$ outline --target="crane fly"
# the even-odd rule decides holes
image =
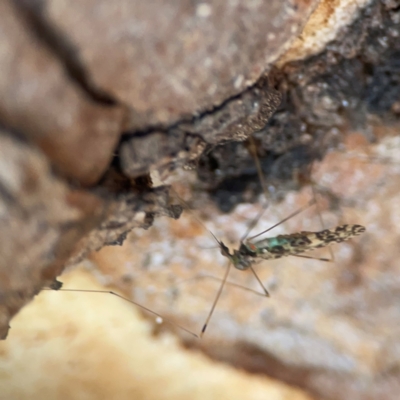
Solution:
[[[211,309],[201,331],[200,337],[204,334],[228,277],[231,266],[242,271],[250,270],[253,274],[263,290],[265,297],[270,297],[269,293],[254,270],[253,265],[259,262],[267,260],[273,260],[289,256],[295,256],[307,258],[313,258],[302,254],[310,251],[346,241],[361,234],[367,230],[364,226],[356,224],[351,225],[347,224],[338,226],[332,229],[326,229],[316,232],[303,231],[291,234],[280,235],[262,239],[254,242],[253,240],[300,213],[316,202],[312,200],[306,206],[301,208],[268,229],[246,239],[255,222],[250,227],[240,242],[238,249],[234,249],[232,254],[228,247],[211,232],[210,232],[214,239],[218,244],[222,255],[226,257],[229,261],[225,274]],[[332,261],[331,259],[323,258],[317,258],[317,260],[324,261]]]
[[[197,338],[202,337],[205,332],[225,285],[227,284],[242,287],[227,280],[231,267],[243,271],[250,270],[262,289],[262,295],[266,297],[271,296],[254,270],[253,265],[262,261],[271,260],[292,256],[315,259],[304,254],[316,249],[330,246],[336,243],[344,242],[365,232],[365,227],[355,224],[340,225],[330,229],[325,229],[316,232],[304,231],[270,237],[257,240],[255,239],[297,215],[316,202],[314,193],[314,199],[309,201],[307,205],[299,209],[269,228],[251,237],[248,237],[250,232],[261,218],[265,207],[249,225],[246,233],[241,239],[237,248],[230,251],[223,241],[219,239],[210,231],[206,228],[216,242],[221,253],[229,261],[222,279],[216,278],[221,281],[219,288],[205,322],[199,334],[192,331],[183,326],[140,304],[115,292],[106,290],[78,290],[83,292],[102,293],[109,293],[133,304],[162,320],[170,323]],[[256,156],[255,161],[259,178],[265,194],[266,189],[260,164]],[[322,258],[315,258],[322,261],[332,261],[332,259]],[[77,291],[74,289],[62,289],[60,290]],[[205,226],[200,220],[201,225]]]

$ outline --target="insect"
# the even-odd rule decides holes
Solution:
[[[238,246],[232,253],[222,240],[218,239],[211,231],[210,233],[218,246],[222,255],[229,261],[224,277],[221,280],[220,286],[207,318],[199,334],[174,321],[169,321],[181,329],[196,337],[202,336],[206,330],[209,322],[226,283],[231,284],[227,279],[232,265],[236,270],[250,270],[262,288],[262,293],[265,297],[269,297],[269,293],[255,271],[253,265],[264,260],[273,260],[285,257],[292,256],[307,258],[313,258],[303,254],[312,250],[328,246],[348,240],[364,232],[365,228],[360,225],[341,225],[329,230],[324,230],[317,232],[311,232],[307,231],[284,235],[280,235],[255,241],[255,239],[264,234],[270,230],[292,218],[303,211],[317,202],[313,199],[305,206],[301,208],[268,229],[260,233],[249,238],[247,236],[254,226],[261,219],[261,213],[254,219],[246,233],[240,241]],[[126,297],[111,291],[106,291],[138,306],[144,310],[167,322],[169,318],[165,318],[162,314],[152,310],[158,308],[153,305],[146,307],[141,304]],[[160,248],[155,245],[153,250],[149,251],[151,258]],[[260,181],[264,185],[261,169],[258,166]],[[332,261],[325,258],[317,258],[323,261]],[[158,274],[157,279],[165,271],[162,271]],[[171,267],[163,267],[161,268],[165,270]]]
[[[305,231],[286,235],[281,235],[260,240],[254,243],[249,241],[240,243],[240,247],[231,254],[223,242],[219,242],[224,255],[229,258],[236,269],[243,270],[250,268],[253,263],[260,260],[270,260],[293,255],[297,255],[319,248],[346,241],[366,231],[365,227],[358,225],[342,225],[332,229],[328,229],[318,232],[309,232]]]
[[[290,256],[309,258],[304,253],[320,248],[343,242],[363,233],[366,229],[360,225],[341,225],[329,230],[324,229],[318,232],[311,232],[307,231],[275,236],[258,240],[257,238],[299,214],[317,202],[311,199],[307,204],[272,226],[252,237],[248,237],[250,232],[261,218],[264,208],[260,211],[249,225],[247,231],[240,241],[236,249],[230,251],[224,242],[207,229],[218,246],[221,253],[229,262],[224,275],[220,280],[220,285],[206,320],[199,334],[174,321],[170,321],[176,326],[195,337],[202,336],[205,332],[209,322],[219,300],[225,284],[233,284],[227,280],[232,265],[235,269],[243,271],[249,270],[262,288],[262,296],[269,297],[269,292],[255,271],[253,265],[265,260],[273,260]],[[113,291],[105,291],[132,303],[168,323],[170,318],[163,316],[164,310],[159,313],[154,311],[159,306],[152,304],[148,307],[141,305],[147,302],[147,297],[142,301],[134,301]],[[146,245],[149,257],[153,258],[160,254],[160,247],[154,242]],[[163,263],[155,279],[160,279],[170,271],[170,264],[165,268]],[[258,164],[258,173],[263,186],[264,182],[261,169]],[[177,252],[186,246],[195,247],[189,243],[178,247]],[[138,274],[135,283],[145,279]],[[132,263],[145,265],[147,261],[137,262]],[[317,258],[323,261],[332,261],[325,258]],[[153,285],[150,277],[147,286]],[[164,249],[162,253],[168,253],[169,249]],[[182,219],[176,223],[182,225]],[[197,219],[193,214],[191,219]],[[165,286],[170,285],[166,281]],[[134,247],[138,246],[135,241]],[[113,262],[120,264],[117,260]],[[98,291],[86,291],[90,292],[100,292]],[[137,253],[142,252],[137,249]]]
[[[253,268],[253,264],[266,260],[273,260],[290,256],[298,256],[308,258],[303,253],[328,246],[346,241],[365,232],[366,228],[360,225],[342,225],[332,229],[327,229],[317,232],[310,232],[306,231],[266,238],[252,243],[252,240],[271,230],[271,229],[298,214],[314,203],[314,199],[306,206],[296,211],[274,226],[249,238],[246,240],[242,239],[238,248],[231,253],[227,246],[213,235],[221,250],[221,254],[229,259],[229,264],[212,307],[200,335],[203,335],[220,296],[229,273],[231,264],[237,269],[243,271],[250,269],[253,274],[261,286],[266,297],[269,297],[269,293],[257,275]],[[317,258],[322,261],[332,261],[325,258]],[[246,238],[250,230],[245,235]]]
[[[265,297],[269,297],[269,293],[255,271],[253,265],[262,261],[279,259],[283,257],[296,256],[310,258],[303,254],[309,251],[320,248],[343,242],[363,233],[366,229],[360,225],[342,225],[332,229],[327,229],[317,232],[301,232],[285,235],[280,235],[267,238],[256,241],[254,239],[299,214],[307,208],[314,204],[316,200],[312,200],[306,205],[268,229],[247,239],[242,238],[238,247],[231,252],[223,241],[219,240],[210,230],[209,232],[218,245],[221,253],[229,261],[223,279],[218,279],[221,283],[209,314],[199,334],[188,329],[184,326],[168,319],[157,312],[113,291],[61,288],[62,284],[56,281],[52,288],[53,290],[76,291],[94,293],[109,293],[133,304],[162,320],[171,323],[184,331],[197,338],[203,336],[226,283],[233,284],[227,281],[231,266],[240,271],[250,270],[258,281]],[[322,261],[331,261],[330,259],[324,258],[316,258]],[[259,215],[252,223],[258,222]],[[247,236],[251,228],[251,225],[246,235]],[[240,285],[232,284],[239,287]]]

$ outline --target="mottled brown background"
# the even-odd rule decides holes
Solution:
[[[400,388],[398,248],[400,241],[398,204],[400,84],[400,6],[397,1],[169,2],[43,1],[5,1],[0,4],[0,304],[0,330],[7,339],[0,344],[0,385],[3,398],[133,398],[260,398],[395,399]],[[160,182],[170,182],[211,231],[228,242],[238,239],[264,199],[246,138],[253,135],[271,205],[259,225],[265,228],[310,200],[312,181],[325,225],[360,223],[367,227],[367,234],[334,248],[335,263],[295,258],[260,265],[257,269],[273,298],[265,299],[228,286],[201,342],[177,328],[143,322],[127,303],[106,294],[42,293],[10,322],[10,318],[42,288],[51,285],[66,264],[76,264],[94,250],[110,244],[62,279],[65,287],[97,287],[90,274],[151,309],[198,333],[215,295],[219,283],[198,275],[223,276],[223,262],[209,237],[194,215],[185,211],[177,221],[183,207]],[[274,233],[321,229],[317,211],[313,208],[278,228]],[[256,289],[251,276],[238,272],[231,279]],[[242,373],[217,361],[246,370]],[[305,392],[285,386],[294,384]],[[199,351],[182,350],[182,345]]]

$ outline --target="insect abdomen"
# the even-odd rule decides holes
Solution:
[[[367,229],[360,225],[342,225],[332,229],[328,229],[318,232],[309,232],[305,231],[287,235],[280,235],[276,237],[268,238],[252,244],[252,245],[256,247],[257,256],[266,259],[274,259],[292,255],[300,254],[317,248],[325,247],[334,243],[338,243],[343,242],[362,233]]]

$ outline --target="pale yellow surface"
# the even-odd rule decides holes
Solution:
[[[165,334],[160,338],[151,337],[151,324],[140,317],[134,307],[107,294],[87,294],[49,291],[42,293],[29,305],[20,312],[13,321],[7,341],[0,342],[0,398],[12,400],[37,399],[80,399],[84,400],[105,399],[238,399],[305,400],[311,398],[299,391],[267,378],[254,376],[235,370],[231,367],[214,362],[199,353],[182,349],[173,337]],[[62,278],[67,287],[102,289],[87,272],[76,270]]]

